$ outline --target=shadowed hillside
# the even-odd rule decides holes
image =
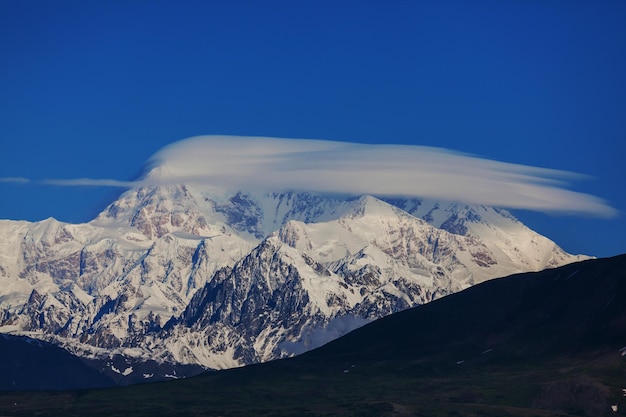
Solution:
[[[60,390],[114,386],[114,381],[83,363],[79,358],[52,344],[22,336],[14,336],[0,333],[0,391],[13,390]]]

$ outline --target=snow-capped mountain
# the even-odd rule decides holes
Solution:
[[[106,208],[95,220],[85,224],[68,224],[49,219],[40,222],[0,221],[0,330],[50,340],[83,357],[103,360],[121,355],[135,360],[197,365],[216,369],[269,360],[303,352],[376,318],[452,293],[484,280],[518,272],[533,271],[569,263],[586,257],[569,255],[546,238],[530,230],[505,211],[487,207],[407,199],[382,200],[368,195],[357,198],[293,192],[247,192],[215,193],[198,186],[171,185],[131,189]],[[121,374],[128,371],[111,366],[112,371]]]

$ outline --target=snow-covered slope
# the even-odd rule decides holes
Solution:
[[[566,253],[549,239],[533,231],[524,225],[507,211],[491,207],[453,203],[445,203],[421,200],[387,200],[392,204],[396,204],[414,216],[422,218],[433,226],[456,234],[473,237],[480,240],[494,253],[499,254],[500,261],[509,260],[510,266],[523,265],[530,270],[537,270],[558,266],[571,261],[571,255]]]
[[[295,192],[263,193],[236,192],[218,195],[198,187],[173,185],[164,187],[146,187],[128,190],[89,224],[68,224],[49,219],[35,223],[0,220],[0,331],[22,333],[57,342],[79,355],[98,358],[122,354],[129,357],[220,368],[262,361],[305,351],[370,320],[425,302],[485,280],[517,272],[539,270],[585,258],[567,254],[550,241],[527,228],[505,211],[487,207],[437,203],[408,199],[384,201],[371,196],[348,198]]]
[[[528,263],[516,262],[522,255],[513,259],[507,255],[510,249],[494,251],[475,234],[455,234],[434,226],[394,206],[370,196],[340,203],[340,216],[332,220],[308,223],[291,219],[265,239],[250,254],[230,268],[223,269],[195,295],[185,313],[166,330],[168,337],[151,340],[153,349],[181,363],[198,363],[211,368],[241,365],[299,353],[317,346],[369,321],[434,299],[488,279],[526,270]],[[552,245],[538,248],[551,254],[542,253],[544,263],[541,267],[573,259]],[[517,226],[521,233],[532,233],[507,214],[503,224]],[[528,253],[528,259],[535,259],[540,253]]]

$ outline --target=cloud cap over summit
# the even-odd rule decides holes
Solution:
[[[157,152],[147,164],[153,171],[138,182],[149,184],[176,183],[198,183],[219,189],[235,190],[244,189],[287,190],[390,196],[412,196],[549,212],[583,213],[603,217],[614,217],[617,211],[597,197],[565,189],[566,180],[581,179],[582,175],[561,171],[489,160],[440,148],[409,145],[365,144],[321,140],[228,136],[197,136],[174,143]]]
[[[61,186],[101,186],[126,188],[180,184],[198,184],[213,192],[248,190],[285,191],[306,191],[341,194],[416,197],[537,211],[582,214],[608,218],[618,216],[618,211],[598,197],[566,189],[567,181],[580,179],[586,176],[570,172],[496,161],[440,148],[411,145],[367,144],[311,139],[297,139],[213,135],[188,138],[166,146],[151,157],[147,163],[142,177],[132,181],[86,178],[64,179],[45,179],[38,183]],[[0,178],[2,182],[28,183],[32,181],[25,178]]]

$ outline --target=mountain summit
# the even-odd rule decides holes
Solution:
[[[298,354],[322,344],[372,320],[445,296],[491,278],[554,267],[586,258],[567,254],[551,241],[527,228],[506,211],[482,206],[404,198],[383,200],[372,196],[346,197],[305,192],[235,192],[218,194],[199,185],[144,186],[128,190],[88,224],[69,224],[50,219],[38,222],[0,220],[0,330],[51,341],[86,359],[94,360],[112,376],[133,381],[158,377],[149,371],[137,376],[138,363],[197,365],[213,369],[232,367]],[[124,369],[112,364],[121,357],[128,363]]]

